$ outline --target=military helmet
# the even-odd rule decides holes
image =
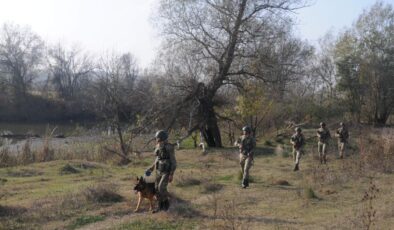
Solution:
[[[156,132],[155,137],[157,139],[159,139],[159,141],[164,141],[168,139],[168,135],[166,131],[164,130],[160,130]]]
[[[327,125],[323,122],[320,122],[320,126],[324,127],[325,126]]]
[[[301,132],[303,130],[299,127],[296,127],[295,130],[297,132]]]
[[[244,126],[242,129],[242,131],[244,131],[248,133],[250,133],[252,131],[250,127],[248,126]]]

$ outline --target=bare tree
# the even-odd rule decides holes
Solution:
[[[336,76],[335,58],[334,54],[335,46],[335,41],[333,36],[330,32],[325,35],[319,41],[319,50],[316,56],[314,65],[313,72],[322,82],[324,87],[328,90],[328,99],[332,100],[335,96]]]
[[[87,81],[89,77],[94,69],[94,66],[92,62],[90,57],[86,54],[82,53],[82,51],[75,46],[69,50],[67,50],[60,44],[59,44],[49,49],[48,63],[51,76],[51,81],[62,98],[66,100],[74,100],[76,95],[77,97],[80,92],[83,81]]]
[[[0,32],[0,70],[2,74],[6,76],[8,84],[12,87],[15,100],[20,102],[28,100],[27,93],[31,86],[33,81],[38,75],[38,69],[42,61],[43,52],[44,48],[44,44],[40,37],[34,33],[27,27],[23,27],[12,24],[4,24]]]
[[[135,60],[131,54],[122,54],[124,55],[111,54],[101,59],[98,70],[96,73],[95,90],[95,107],[97,111],[97,114],[107,121],[109,125],[115,129],[117,137],[117,141],[119,141],[119,149],[111,149],[107,148],[108,151],[118,155],[122,158],[121,165],[130,162],[128,155],[131,151],[132,137],[130,132],[128,138],[126,137],[124,128],[125,126],[125,122],[133,116],[132,100],[132,95],[134,88],[134,84],[138,73],[138,69]]]
[[[264,76],[259,75],[253,67],[253,60],[258,59],[256,48],[260,42],[264,40],[265,32],[267,25],[274,20],[286,20],[284,13],[304,6],[304,2],[297,0],[239,0],[233,1],[211,0],[198,1],[168,0],[162,0],[158,9],[160,27],[166,40],[165,46],[172,55],[176,54],[175,50],[181,50],[202,66],[201,76],[196,79],[197,83],[190,94],[182,98],[178,105],[180,107],[194,103],[198,106],[199,125],[209,146],[216,147],[222,147],[222,142],[217,117],[214,106],[217,93],[222,86],[229,84],[237,84],[237,80],[240,76],[264,79]]]

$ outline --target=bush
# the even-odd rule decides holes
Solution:
[[[111,184],[100,184],[102,185],[93,186],[86,189],[83,193],[86,199],[91,202],[98,203],[112,203],[121,202],[125,199],[122,196],[117,193],[117,187]]]
[[[20,157],[20,164],[24,165],[29,164],[35,162],[35,156],[33,152],[31,150],[31,143],[30,139],[28,139],[23,146],[22,151],[22,153]]]
[[[68,174],[75,174],[81,172],[69,164],[67,164],[60,169],[60,173],[61,175]]]
[[[4,206],[0,205],[0,217],[7,217],[16,216],[21,214],[27,211],[26,208],[20,207],[8,206]]]
[[[185,187],[199,185],[201,184],[201,182],[200,180],[189,175],[184,175],[180,174],[177,178],[177,181],[176,186],[181,187]]]
[[[275,145],[271,142],[273,141],[268,140],[265,140],[264,145],[269,146],[273,146]]]
[[[314,191],[311,187],[307,187],[309,188],[305,188],[304,191],[305,198],[310,199],[318,199],[318,198]]]
[[[37,160],[40,162],[45,162],[54,160],[54,150],[50,148],[50,139],[49,137],[45,137],[47,138],[45,139],[42,151],[38,153]]]
[[[203,189],[204,189],[203,193],[211,193],[216,192],[222,189],[223,187],[223,185],[215,183],[209,182],[205,182],[203,185]]]
[[[21,169],[19,170],[7,170],[7,175],[13,177],[31,177],[43,175],[44,173],[40,171],[33,169]]]
[[[7,148],[4,148],[0,150],[0,167],[6,167],[15,166],[17,162],[16,163],[16,158],[11,154]]]

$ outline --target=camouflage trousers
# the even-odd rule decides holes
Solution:
[[[242,179],[244,180],[248,180],[249,178],[249,171],[252,165],[252,163],[253,159],[250,157],[241,153],[240,156],[240,164],[242,172]]]
[[[292,151],[293,157],[295,164],[299,164],[299,162],[303,153],[303,152],[302,148],[295,148],[293,145],[293,153]]]
[[[157,171],[155,184],[156,194],[158,201],[163,201],[168,199],[168,193],[167,188],[169,181],[169,173],[165,173],[163,172]]]
[[[328,143],[319,141],[318,144],[318,151],[320,160],[326,161],[327,155],[326,157],[327,153]]]
[[[338,144],[339,155],[342,159],[343,158],[345,154],[346,144],[347,143],[343,142],[339,141]]]

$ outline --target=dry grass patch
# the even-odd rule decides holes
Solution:
[[[26,212],[27,210],[26,208],[17,206],[4,206],[0,205],[0,218],[3,217],[11,217],[20,215]]]
[[[117,186],[113,184],[101,184],[93,186],[86,188],[83,192],[83,194],[88,201],[96,203],[111,203],[122,202],[124,199],[124,197],[117,193]]]

